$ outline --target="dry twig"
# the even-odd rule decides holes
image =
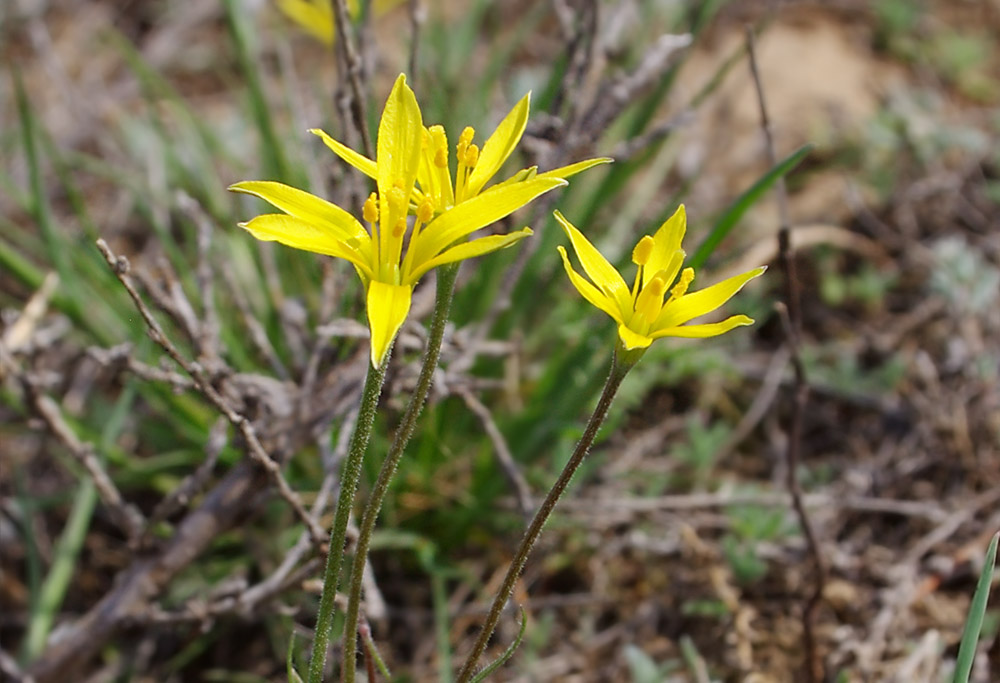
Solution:
[[[375,158],[366,118],[364,92],[362,85],[363,64],[354,42],[353,36],[348,28],[351,22],[347,9],[345,0],[333,0],[334,20],[335,24],[336,44],[344,58],[344,68],[350,88],[350,100],[349,104],[353,123],[360,137],[366,156],[371,159]]]
[[[804,534],[814,569],[814,587],[806,602],[802,613],[803,643],[806,664],[806,680],[810,683],[819,683],[825,679],[823,662],[817,648],[815,633],[815,615],[823,596],[826,580],[826,569],[816,534],[806,509],[798,479],[801,451],[803,418],[808,399],[809,387],[800,351],[801,318],[798,285],[793,258],[790,247],[790,229],[786,190],[783,179],[779,179],[775,187],[781,224],[779,231],[779,259],[785,278],[785,303],[775,304],[784,329],[794,371],[793,411],[788,432],[785,454],[786,472],[786,487],[792,499],[792,505]],[[753,29],[747,25],[746,38],[749,62],[758,101],[762,129],[764,133],[769,165],[773,167],[777,160],[762,82],[757,64]]]
[[[129,276],[129,262],[124,256],[116,256],[104,240],[99,239],[97,245],[108,264],[126,290],[146,324],[149,335],[194,381],[200,393],[238,429],[246,444],[248,453],[257,464],[263,467],[283,498],[309,530],[315,544],[321,547],[326,541],[326,532],[306,511],[298,495],[288,484],[282,475],[280,467],[267,453],[261,444],[253,426],[247,418],[236,411],[211,383],[200,366],[186,359],[164,333],[161,327],[138,293]]]
[[[520,471],[502,434],[493,419],[489,410],[475,395],[465,388],[456,388],[451,391],[462,398],[468,408],[479,418],[487,435],[492,443],[495,456],[515,493],[521,513],[529,518],[534,511],[534,507],[529,486]]]
[[[14,360],[8,353],[4,344],[0,341],[0,365],[3,369],[3,374],[16,378],[20,383],[28,404],[47,426],[52,435],[58,439],[91,479],[102,501],[108,508],[110,517],[132,541],[140,536],[145,525],[145,519],[136,507],[126,502],[96,454],[93,444],[81,440],[65,420],[62,411],[56,401],[41,391],[35,378],[17,366]]]

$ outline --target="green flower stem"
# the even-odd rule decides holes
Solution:
[[[381,366],[375,369],[369,362],[355,430],[350,441],[348,456],[344,466],[327,559],[323,585],[314,637],[313,651],[308,674],[308,683],[322,683],[334,614],[335,599],[344,557],[347,529],[361,471],[363,459],[368,445],[391,351],[390,347]]]
[[[351,570],[351,580],[343,639],[343,653],[342,682],[354,683],[356,668],[356,645],[364,568],[375,524],[398,464],[411,437],[431,386],[434,372],[438,364],[443,337],[453,297],[458,268],[458,264],[450,264],[438,269],[435,307],[433,312],[421,370],[415,388],[390,448],[383,463],[377,480],[364,511]]]
[[[575,450],[560,475],[531,521],[519,545],[502,584],[494,599],[485,622],[471,652],[465,661],[458,677],[458,683],[468,683],[474,674],[477,665],[498,622],[502,612],[524,567],[530,552],[552,512],[593,443],[622,381],[641,355],[616,352],[609,375],[598,403]]]

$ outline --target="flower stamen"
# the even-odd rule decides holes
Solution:
[[[638,267],[635,280],[632,291],[632,297],[634,303],[642,289],[643,273],[645,267],[651,258],[655,243],[652,237],[647,235],[642,237],[633,250],[632,255],[632,260]]]
[[[671,295],[669,299],[666,303],[668,304],[684,296],[687,290],[694,278],[695,274],[694,269],[690,267],[683,270],[677,283],[671,290]]]

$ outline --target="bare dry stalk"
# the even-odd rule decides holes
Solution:
[[[350,89],[350,108],[353,123],[359,135],[366,154],[371,159],[375,158],[366,118],[364,91],[362,84],[363,66],[362,60],[354,43],[353,35],[349,29],[350,19],[347,9],[345,0],[333,0],[333,4],[336,40],[336,44],[342,52],[345,70]]]
[[[801,317],[799,288],[790,243],[790,223],[788,213],[787,192],[783,178],[779,178],[775,187],[780,219],[778,238],[778,259],[784,275],[785,302],[775,304],[783,326],[794,372],[792,414],[788,432],[785,454],[786,472],[786,487],[791,497],[792,505],[804,534],[814,570],[813,590],[806,599],[802,614],[803,646],[806,662],[806,682],[819,683],[825,679],[824,664],[816,643],[815,626],[816,613],[823,598],[826,581],[826,567],[818,539],[805,505],[798,479],[801,451],[803,419],[808,400],[809,386],[800,350]],[[750,67],[757,96],[769,165],[773,167],[778,162],[762,83],[757,63],[753,28],[746,26],[746,42]]]
[[[247,450],[252,459],[265,470],[281,496],[310,531],[314,544],[320,548],[326,541],[326,532],[306,511],[298,495],[289,485],[282,474],[280,467],[263,448],[249,419],[236,411],[211,383],[200,366],[184,357],[165,333],[135,288],[129,276],[130,266],[125,256],[116,256],[104,240],[99,238],[96,245],[129,295],[146,324],[149,335],[194,381],[199,392],[239,430],[247,446]]]
[[[64,418],[61,409],[55,400],[41,391],[35,378],[30,374],[21,370],[0,341],[0,365],[5,373],[18,380],[25,395],[26,402],[42,420],[50,431],[84,470],[92,481],[113,522],[120,527],[128,539],[134,541],[142,534],[146,521],[140,511],[134,506],[127,503],[98,458],[94,445],[80,439]]]

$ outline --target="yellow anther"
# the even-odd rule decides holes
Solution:
[[[433,204],[430,200],[426,200],[420,204],[417,210],[416,215],[417,221],[421,223],[426,223],[430,221],[434,214],[434,208]]]
[[[466,152],[474,136],[474,128],[467,126],[462,132],[456,145],[457,158],[461,161],[464,162]]]
[[[404,234],[406,230],[407,226],[405,217],[399,219],[396,223],[393,229],[392,234],[394,238],[401,238]]]
[[[642,237],[633,250],[632,255],[632,259],[633,263],[642,266],[647,264],[651,256],[655,244],[654,240],[651,236],[647,235]]]
[[[671,290],[671,301],[683,297],[694,278],[695,273],[693,268],[688,267],[683,270],[677,283]]]
[[[376,193],[372,192],[363,204],[363,217],[365,221],[374,224],[378,219],[378,205]]]
[[[407,207],[408,199],[407,193],[403,187],[403,184],[401,180],[396,180],[389,192],[389,201],[394,210],[405,212]]]
[[[478,146],[474,144],[470,144],[467,149],[464,156],[464,162],[467,167],[471,168],[475,166],[478,160],[479,154],[479,150]]]
[[[448,154],[446,146],[441,148],[438,148],[434,155],[433,162],[437,168],[447,168],[448,164]]]

